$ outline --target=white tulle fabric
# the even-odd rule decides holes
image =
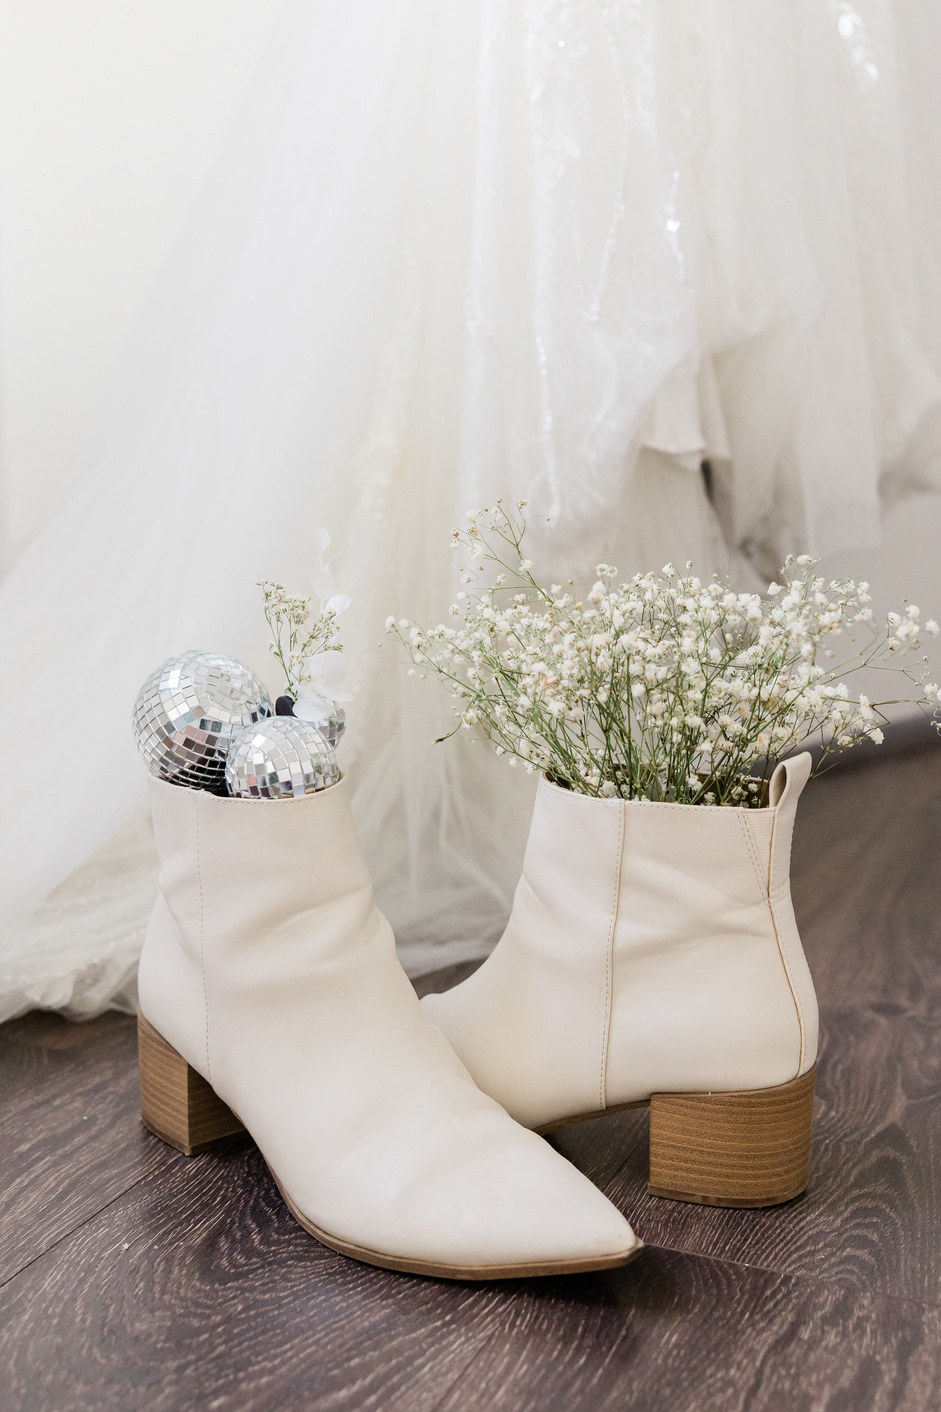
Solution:
[[[878,538],[880,480],[896,490],[938,477],[941,284],[929,241],[941,213],[941,104],[930,57],[941,52],[941,11],[913,0],[467,0],[288,0],[245,110],[136,332],[99,451],[87,474],[10,575],[0,595],[3,778],[0,1016],[37,1003],[89,1014],[118,992],[131,1005],[133,959],[153,882],[146,836],[120,833],[144,814],[145,780],[130,739],[129,710],[140,681],[170,651],[212,647],[267,669],[257,579],[305,587],[304,532],[326,523],[344,552],[336,567],[353,604],[343,623],[355,696],[341,762],[354,781],[357,818],[378,893],[415,968],[484,947],[500,926],[521,856],[532,788],[478,745],[430,746],[450,717],[433,683],[409,680],[381,628],[388,612],[438,621],[455,589],[447,533],[466,508],[502,495],[531,502],[534,558],[548,574],[589,573],[600,558],[628,571],[691,558],[704,570],[768,571],[786,551],[842,549]],[[711,503],[698,468],[705,457],[713,468]]]

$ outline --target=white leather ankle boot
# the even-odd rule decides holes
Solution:
[[[791,905],[789,876],[791,838],[797,799],[811,771],[809,754],[781,763],[770,782],[769,808],[743,809],[590,798],[541,781],[522,875],[507,928],[496,949],[475,974],[449,992],[425,997],[423,1004],[479,1084],[523,1124],[541,1131],[608,1110],[651,1105],[650,1192],[714,1205],[761,1206],[788,1200],[804,1190],[807,1180],[817,1038],[816,999]]]
[[[304,1228],[334,1250],[392,1269],[464,1280],[592,1270],[623,1264],[642,1247],[626,1221],[584,1176],[479,1091],[436,1027],[427,1019],[397,961],[390,926],[376,909],[354,832],[345,780],[319,793],[274,802],[220,797],[152,780],[153,813],[161,863],[160,890],[139,968],[142,1112],[146,1126],[185,1153],[200,1151],[245,1128],[257,1142],[293,1214]]]

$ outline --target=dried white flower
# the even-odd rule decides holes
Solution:
[[[273,634],[268,647],[284,670],[287,691],[295,700],[295,714],[307,720],[323,720],[331,713],[333,701],[349,700],[353,697],[340,686],[340,694],[332,696],[316,687],[315,682],[342,681],[343,667],[338,655],[342,650],[336,619],[352,605],[349,595],[340,592],[329,563],[322,557],[331,544],[329,531],[319,526],[311,529],[312,563],[310,581],[319,600],[319,611],[312,616],[311,598],[289,596],[283,585],[262,580],[265,618]],[[385,624],[387,632],[395,630],[395,619],[390,615]]]

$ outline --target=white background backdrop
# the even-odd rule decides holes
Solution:
[[[155,273],[195,196],[231,121],[278,12],[280,0],[0,0],[0,563],[10,564],[65,486],[79,473],[121,350]],[[906,501],[887,516],[884,546],[826,561],[827,571],[855,572],[872,579],[880,603],[895,602],[906,592],[926,611],[941,617],[941,496]]]
[[[0,452],[3,488],[0,551],[8,564],[69,480],[78,472],[117,360],[144,296],[223,139],[280,7],[280,0],[0,0]]]

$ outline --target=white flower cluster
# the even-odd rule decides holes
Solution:
[[[921,646],[921,633],[936,634],[939,627],[911,605],[880,628],[874,623],[867,583],[816,577],[810,556],[790,558],[766,597],[737,593],[716,578],[707,583],[670,565],[616,585],[617,569],[599,563],[595,585],[582,597],[571,584],[541,588],[521,550],[525,518],[498,505],[489,511],[469,512],[469,529],[453,532],[453,542],[479,564],[461,572],[467,586],[449,612],[460,622],[426,631],[408,620],[386,622],[404,643],[418,669],[430,669],[450,685],[460,726],[484,734],[511,763],[547,772],[554,781],[590,795],[743,806],[763,803],[763,784],[780,755],[818,734],[826,752],[868,740],[882,742],[883,703],[852,697],[842,676],[861,667],[882,665]],[[822,665],[836,656],[830,644],[842,634],[866,638],[866,646],[838,666]],[[904,673],[932,709],[941,706],[938,686]],[[482,581],[487,563],[500,570],[488,587]]]
[[[294,715],[316,723],[328,718],[336,703],[353,699],[344,684],[343,664],[335,654],[342,652],[336,618],[350,606],[350,596],[340,593],[329,562],[323,557],[331,542],[330,534],[320,526],[311,531],[313,550],[310,578],[319,602],[318,613],[311,619],[312,598],[290,596],[282,585],[268,581],[258,583],[263,592],[265,616],[273,636],[268,647],[284,669],[287,691],[295,700]]]

